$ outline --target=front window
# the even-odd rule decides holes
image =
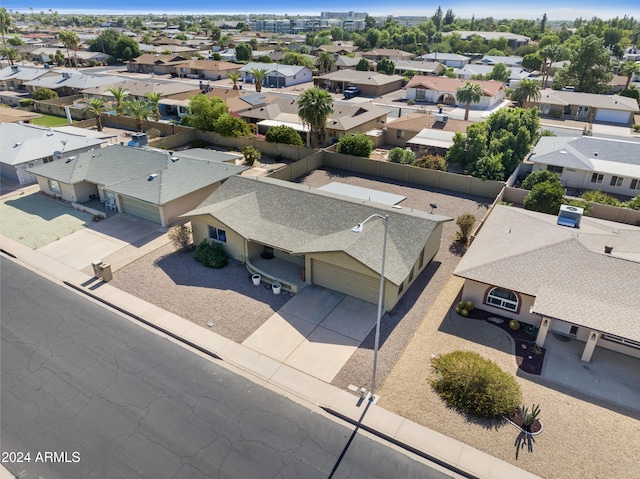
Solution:
[[[547,170],[553,173],[556,173],[561,175],[563,172],[563,167],[559,166],[551,165],[547,165]]]
[[[617,176],[613,176],[610,183],[610,186],[621,187],[624,179],[624,178]]]
[[[211,239],[217,241],[226,243],[226,231],[219,228],[213,226],[209,226],[209,239]]]
[[[397,130],[397,138],[400,139],[404,139],[405,137],[405,131],[403,130]]]
[[[54,192],[55,193],[61,194],[61,190],[59,182],[55,180],[48,180],[49,187],[50,191]]]
[[[511,311],[517,311],[519,302],[517,295],[513,291],[507,290],[500,288],[494,288],[489,291],[487,296],[486,303],[493,306]]]
[[[640,190],[640,180],[636,179],[633,179],[631,182],[630,188]]]
[[[550,108],[550,104],[544,104],[544,103],[539,105],[539,112],[542,114],[549,114]]]
[[[603,180],[603,174],[593,173],[591,179],[591,183],[594,183],[601,184]]]

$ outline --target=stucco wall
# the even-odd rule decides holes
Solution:
[[[498,308],[484,303],[487,293],[493,286],[470,280],[466,280],[463,289],[462,300],[471,300],[475,307],[483,309],[490,312],[495,312],[495,314],[506,317],[537,326],[540,321],[539,316],[529,312],[534,302],[535,298],[521,293],[517,293],[520,301],[519,308],[519,313],[511,312],[505,309]]]
[[[208,225],[214,226],[224,230],[227,238],[227,242],[223,244],[225,251],[233,258],[244,263],[245,259],[244,246],[245,239],[233,230],[209,215],[198,215],[191,218],[192,233],[194,242],[196,246],[202,242],[202,240],[208,238]]]
[[[166,215],[165,219],[168,225],[172,225],[184,219],[179,216],[197,207],[212,193],[222,184],[218,182],[195,191],[190,194],[177,199],[164,205],[164,215]]]

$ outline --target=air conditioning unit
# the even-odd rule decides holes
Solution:
[[[439,113],[435,115],[435,121],[437,122],[441,122],[446,123],[448,120],[448,114],[440,113]]]

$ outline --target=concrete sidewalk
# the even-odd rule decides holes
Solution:
[[[330,415],[343,418],[380,437],[447,467],[452,477],[469,477],[487,479],[531,479],[539,477],[487,454],[394,414],[310,375],[255,350],[227,339],[174,314],[168,312],[98,280],[40,251],[31,249],[15,241],[0,236],[0,248],[22,264],[56,281],[64,281],[102,301],[128,313],[161,331],[168,336],[181,339],[203,351],[208,351],[223,359],[220,364],[244,375],[257,383],[298,401],[320,407]]]

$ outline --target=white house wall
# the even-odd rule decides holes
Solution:
[[[534,297],[518,293],[519,301],[520,299],[519,313],[512,312],[505,309],[495,307],[484,303],[487,292],[494,286],[466,279],[464,284],[462,297],[462,301],[471,300],[476,308],[480,308],[489,312],[493,312],[498,315],[536,326],[538,326],[540,319],[538,315],[530,313],[530,310],[533,305],[535,299]]]

